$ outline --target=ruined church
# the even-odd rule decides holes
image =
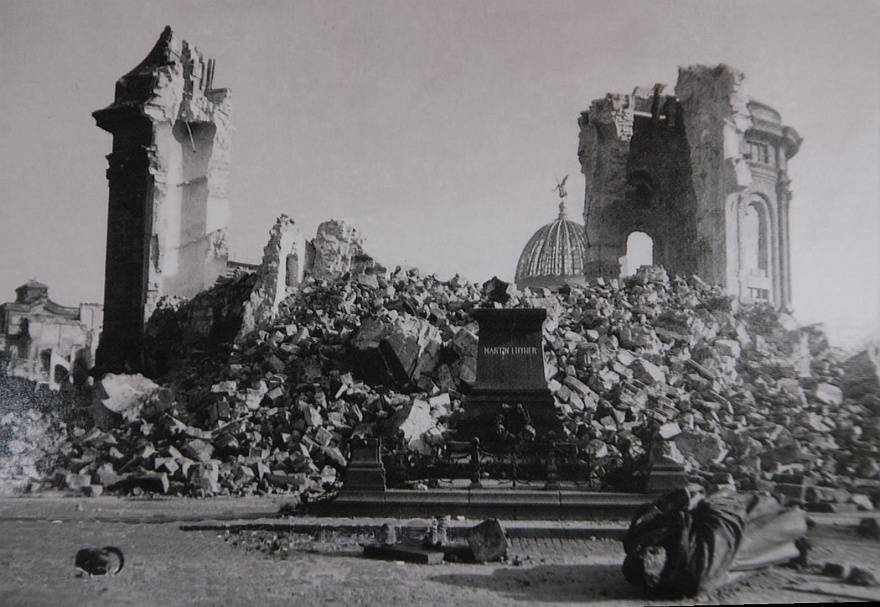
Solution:
[[[621,274],[621,259],[628,254],[628,244],[635,232],[648,236],[653,245],[653,262],[678,275],[697,275],[745,302],[766,302],[783,311],[792,310],[789,229],[790,192],[787,163],[799,150],[801,139],[794,129],[783,124],[778,111],[747,96],[742,73],[723,64],[716,67],[697,65],[680,69],[674,95],[664,94],[664,85],[635,89],[632,94],[608,94],[581,114],[578,158],[586,183],[582,226],[561,217],[538,231],[526,245],[517,267],[517,285],[555,287],[580,280],[576,274],[582,269],[583,279],[616,278]],[[581,228],[585,238],[572,235]]]
[[[213,86],[215,63],[167,27],[145,59],[117,81],[113,103],[93,113],[97,126],[113,135],[112,152],[107,156],[109,191],[103,329],[96,356],[97,373],[140,371],[143,367],[143,342],[146,323],[164,297],[188,299],[213,286],[220,277],[260,270],[259,295],[276,303],[302,280],[306,272],[318,277],[344,272],[354,265],[369,266],[374,262],[363,251],[361,237],[354,228],[339,221],[322,222],[314,239],[305,241],[292,221],[283,216],[272,230],[261,267],[234,261],[228,258],[227,232],[230,220],[228,185],[232,130],[230,91]],[[246,321],[273,312],[258,305],[245,313]]]
[[[227,192],[231,131],[231,102],[228,90],[213,86],[214,62],[173,34],[170,27],[165,29],[154,48],[138,66],[117,80],[114,103],[93,113],[98,126],[113,135],[112,151],[108,156],[109,195],[104,304],[104,325],[97,356],[97,367],[109,370],[138,369],[145,322],[163,295],[191,297],[209,287],[226,271],[228,254],[226,236],[230,213]]]
[[[568,218],[563,181],[558,188],[561,200],[558,218],[537,231],[527,244],[517,265],[516,280],[519,287],[554,287],[619,276],[633,233],[647,235],[653,244],[653,261],[675,274],[696,275],[746,302],[767,302],[782,310],[791,309],[788,160],[797,153],[801,140],[774,109],[746,96],[743,74],[726,65],[682,67],[673,95],[665,94],[663,85],[598,99],[580,116],[578,158],[586,182],[582,225]],[[229,261],[226,236],[230,218],[228,179],[232,127],[230,92],[214,86],[214,63],[168,28],[142,62],[117,81],[114,102],[93,114],[98,126],[114,136],[107,171],[109,191],[103,330],[95,360],[100,372],[141,369],[145,322],[164,296],[190,298],[212,286],[219,278],[247,265]],[[268,252],[263,264],[285,271],[262,277],[260,287],[277,300],[307,273],[321,273],[322,259],[320,241],[347,244],[340,258],[347,264],[373,263],[363,252],[353,229],[334,221],[322,226],[315,241],[304,241],[289,220],[275,228],[279,249]]]

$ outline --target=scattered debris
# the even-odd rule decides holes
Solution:
[[[863,586],[878,586],[877,578],[873,572],[863,567],[844,563],[830,561],[825,563],[821,571],[823,575],[835,578],[848,584]]]
[[[861,567],[853,566],[850,570],[849,574],[846,578],[846,583],[864,586],[877,586],[878,582],[876,576],[870,571]]]
[[[407,529],[411,533],[404,533],[399,536],[395,527],[390,522],[383,525],[373,543],[364,546],[364,557],[371,558],[427,564],[436,564],[443,561],[479,563],[499,561],[507,556],[508,538],[498,519],[489,519],[467,530],[465,543],[450,541],[449,532],[450,516],[437,516],[426,528]],[[412,537],[412,531],[417,531],[417,537]]]
[[[160,386],[142,375],[138,374],[106,374],[96,384],[94,390],[94,404],[92,408],[92,415],[96,427],[105,430],[121,425],[124,421],[133,421],[143,416],[142,408],[160,391]]]
[[[842,579],[846,578],[849,570],[846,564],[835,562],[826,562],[823,567],[822,574],[831,577]]]

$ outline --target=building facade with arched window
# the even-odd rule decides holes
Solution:
[[[16,298],[14,302],[7,302],[0,305],[0,376],[5,375],[24,378],[58,388],[59,371],[63,369],[65,378],[78,373],[82,375],[92,366],[102,323],[102,306],[98,304],[81,304],[76,307],[63,306],[48,298],[48,285],[32,280],[16,289]]]
[[[791,199],[787,169],[788,160],[797,153],[801,140],[793,129],[783,125],[780,114],[771,107],[751,99],[747,105],[752,124],[745,132],[745,155],[751,179],[749,184],[739,196],[737,204],[736,226],[738,249],[736,282],[740,299],[746,302],[767,301],[786,311],[792,307],[791,286],[789,227],[789,210]]]
[[[584,267],[587,278],[619,276],[629,237],[634,231],[646,234],[653,243],[653,261],[675,275],[695,274],[747,302],[765,301],[783,310],[791,310],[789,235],[790,183],[787,170],[788,162],[797,152],[802,140],[795,130],[783,124],[778,111],[747,96],[742,73],[723,64],[716,67],[697,65],[680,69],[674,95],[663,94],[664,85],[635,89],[631,95],[611,94],[594,102],[580,117],[579,159],[585,179],[584,222],[587,242]]]

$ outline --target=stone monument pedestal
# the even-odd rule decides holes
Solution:
[[[456,436],[462,440],[473,438],[492,442],[498,438],[498,417],[505,412],[504,405],[508,405],[506,429],[515,433],[520,429],[516,427],[523,416],[515,412],[521,404],[536,432],[536,440],[543,441],[562,437],[562,427],[557,417],[553,398],[545,379],[542,337],[542,329],[546,314],[545,309],[475,309],[471,314],[480,324],[477,364],[477,379],[473,388],[464,400],[462,414],[457,421]]]

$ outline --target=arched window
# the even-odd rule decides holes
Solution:
[[[654,258],[653,255],[653,240],[647,233],[636,231],[630,234],[627,239],[626,251],[626,255],[620,258],[621,270],[621,277],[629,276],[635,274],[639,267],[646,265],[653,265]]]
[[[742,295],[746,301],[770,301],[772,297],[772,281],[771,220],[766,202],[760,198],[755,198],[743,207],[741,218],[739,241],[742,276],[744,291]]]
[[[292,252],[286,256],[286,287],[296,287],[299,283],[299,257],[296,252]]]
[[[762,201],[755,201],[751,202],[744,210],[741,237],[741,249],[743,253],[744,268],[751,273],[767,277],[769,270],[769,252],[768,248],[769,234],[769,223],[765,207]]]

